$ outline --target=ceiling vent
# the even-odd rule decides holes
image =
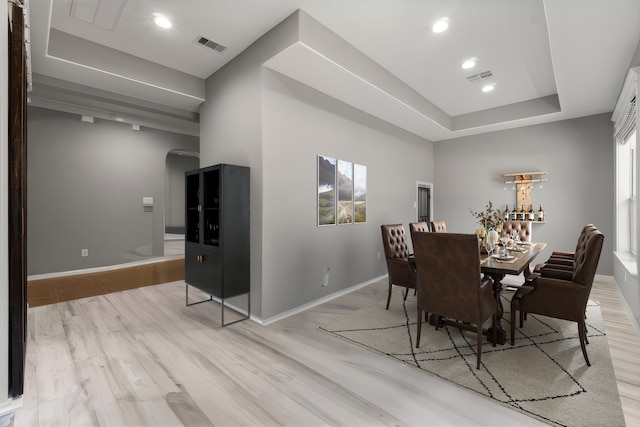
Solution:
[[[226,48],[226,47],[220,44],[201,36],[198,36],[193,42],[207,47],[214,50],[219,53],[222,53]]]
[[[482,80],[486,80],[492,77],[493,76],[491,71],[485,71],[467,77],[467,80],[470,82]]]

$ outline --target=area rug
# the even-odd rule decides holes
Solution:
[[[426,323],[422,327],[421,347],[416,349],[416,298],[411,294],[402,305],[397,298],[387,311],[383,303],[372,305],[335,320],[321,329],[356,344],[391,357],[480,394],[551,425],[564,426],[625,426],[624,419],[599,306],[597,302],[589,301],[587,312],[588,341],[587,350],[592,366],[586,366],[580,347],[576,323],[529,314],[523,329],[516,328],[515,346],[511,346],[509,341],[504,345],[493,346],[485,340],[482,347],[482,363],[480,371],[476,369],[476,338],[474,333],[447,326],[438,330]],[[502,322],[504,328],[509,331],[511,292],[503,292],[504,316]]]

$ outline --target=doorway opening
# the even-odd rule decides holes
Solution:
[[[199,153],[192,151],[174,149],[167,154],[165,164],[165,204],[164,221],[165,225],[164,242],[164,256],[171,256],[184,255],[185,211],[185,172],[191,170],[199,168]]]
[[[417,193],[416,214],[418,222],[426,222],[427,224],[431,223],[433,211],[433,205],[432,196],[433,184],[431,183],[417,181]]]

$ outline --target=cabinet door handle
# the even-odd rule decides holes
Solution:
[[[204,256],[202,255],[197,255],[196,260],[201,263],[204,262]]]

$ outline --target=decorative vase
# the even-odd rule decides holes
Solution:
[[[486,234],[486,242],[485,247],[493,248],[497,243],[499,240],[499,236],[498,232],[494,229],[490,229]]]

